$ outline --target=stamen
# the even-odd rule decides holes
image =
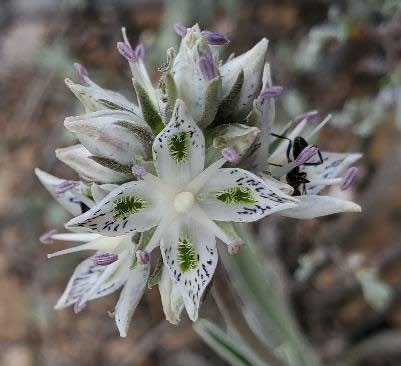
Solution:
[[[171,210],[167,211],[161,220],[154,233],[147,245],[146,248],[149,253],[158,246],[161,239],[163,235],[173,221],[176,217],[176,214],[174,209],[169,209]]]
[[[219,33],[205,30],[206,31],[202,31],[202,35],[206,38],[207,42],[211,45],[224,45],[229,43],[230,42],[228,38],[224,35]]]
[[[142,165],[133,165],[131,170],[133,175],[138,178],[143,178],[147,173],[145,169]]]
[[[222,149],[221,153],[224,159],[225,159],[229,162],[235,164],[239,163],[240,159],[240,155],[238,153],[234,148],[230,147],[225,147],[227,148]]]
[[[273,87],[266,88],[260,93],[259,97],[263,99],[268,98],[275,98],[281,96],[282,93],[284,89],[282,86],[271,86]]]
[[[39,239],[42,244],[52,244],[54,241],[52,236],[58,232],[56,229],[52,229],[42,235],[41,235]]]
[[[106,254],[101,254],[97,255],[94,257],[92,259],[96,265],[105,266],[109,265],[109,264],[113,263],[118,260],[118,255],[114,254],[104,253]]]
[[[149,263],[150,261],[150,255],[148,251],[142,251],[138,250],[137,252],[136,250],[136,256],[138,263],[144,265]]]
[[[79,63],[74,63],[74,67],[78,77],[79,77],[80,81],[86,85],[88,85],[87,80],[87,79],[89,76],[87,69],[81,64]]]
[[[81,302],[81,299],[79,299],[74,303],[73,310],[74,308],[74,313],[77,314],[79,313],[85,308],[87,303],[85,302]]]
[[[138,60],[137,56],[135,52],[130,45],[124,42],[118,42],[117,44],[117,48],[120,54],[129,62],[137,62]]]
[[[323,127],[331,120],[332,116],[330,113],[327,117],[306,136],[306,140],[308,140],[314,135]]]
[[[135,53],[138,60],[142,60],[144,57],[145,53],[145,49],[142,43],[139,43],[135,49]]]
[[[228,245],[227,249],[229,254],[236,254],[240,252],[241,247],[244,243],[240,241],[234,241],[234,242]]]
[[[177,34],[182,37],[184,37],[186,35],[187,31],[187,27],[184,25],[180,23],[176,23],[174,26],[174,29]]]
[[[295,117],[294,122],[297,123],[298,123],[306,119],[308,123],[309,122],[313,122],[316,121],[317,118],[319,114],[320,113],[316,110],[311,110]]]
[[[350,167],[347,171],[345,175],[341,184],[340,189],[343,191],[347,189],[352,185],[356,178],[358,174],[358,169],[355,167]]]
[[[317,146],[313,145],[311,145],[306,147],[305,147],[297,157],[295,161],[296,165],[298,166],[303,164],[310,160],[312,157],[316,155],[319,150]]]
[[[212,164],[204,170],[189,183],[185,189],[185,190],[193,193],[194,195],[199,192],[199,191],[206,183],[227,161],[225,158],[222,158]]]
[[[202,73],[202,74],[206,80],[210,81],[211,80],[215,77],[215,68],[213,60],[211,57],[203,56],[199,58],[199,66]]]
[[[58,195],[64,194],[66,192],[76,187],[80,184],[78,181],[66,180],[55,187],[55,194]]]

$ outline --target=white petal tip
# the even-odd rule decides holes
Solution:
[[[345,206],[344,212],[361,212],[362,210],[361,206],[355,203],[351,202],[347,202],[347,204]]]

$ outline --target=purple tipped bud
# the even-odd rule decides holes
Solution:
[[[304,120],[305,118],[307,121],[308,122],[312,122],[316,121],[319,115],[319,112],[316,110],[311,110],[313,111],[309,111],[295,117],[294,122],[297,123],[298,123]]]
[[[180,23],[176,23],[174,26],[174,29],[177,34],[182,37],[184,37],[186,35],[187,31],[187,27],[184,25]]]
[[[74,313],[77,314],[81,312],[86,306],[86,302],[81,303],[79,298],[74,304],[73,309],[74,309]]]
[[[201,56],[199,60],[199,66],[202,73],[202,74],[206,80],[210,81],[211,80],[215,77],[215,67],[212,58],[204,56]]]
[[[80,182],[76,181],[66,180],[65,181],[61,183],[55,187],[55,194],[57,195],[61,195],[70,190],[78,186]]]
[[[119,52],[127,61],[131,62],[135,62],[138,60],[137,56],[135,52],[132,48],[131,46],[124,42],[118,42],[117,44],[117,48]]]
[[[319,150],[317,146],[313,145],[311,145],[306,147],[305,147],[298,156],[295,161],[296,165],[298,166],[303,164],[310,160],[311,158],[317,154]]]
[[[343,178],[343,180],[341,184],[340,189],[343,191],[349,188],[355,180],[358,174],[358,169],[355,167],[350,167],[347,171]]]
[[[240,250],[243,243],[239,241],[234,241],[234,242],[228,245],[228,253],[231,254],[237,254]]]
[[[149,252],[145,251],[140,251],[139,249],[136,253],[136,256],[138,263],[144,265],[144,264],[148,264],[150,261],[150,256]]]
[[[240,161],[240,156],[236,150],[234,148],[230,147],[225,147],[227,148],[222,149],[221,153],[222,155],[228,162],[236,164]]]
[[[262,99],[269,98],[273,98],[278,97],[282,94],[283,90],[283,87],[281,86],[273,86],[263,90],[260,94],[260,96]]]
[[[206,38],[207,42],[211,45],[224,45],[229,43],[230,42],[228,38],[224,35],[219,33],[205,30],[206,31],[202,31],[202,35]]]
[[[147,173],[144,167],[140,165],[133,165],[131,170],[133,175],[138,178],[142,178],[143,176],[147,174]]]
[[[89,76],[87,69],[81,64],[79,63],[74,63],[74,67],[77,74],[82,83],[87,84],[87,82],[86,80]]]
[[[106,266],[113,263],[118,260],[118,255],[114,254],[104,253],[106,254],[101,254],[97,255],[92,258],[93,262],[97,265],[104,266]]]
[[[55,229],[53,229],[49,231],[40,236],[40,238],[39,239],[42,244],[52,244],[53,242],[52,236],[56,234],[57,234],[58,231]]]
[[[142,60],[144,57],[145,53],[145,49],[142,43],[139,43],[135,49],[135,53],[138,60]]]

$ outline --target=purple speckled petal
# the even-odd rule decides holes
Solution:
[[[319,112],[316,110],[311,110],[313,111],[309,111],[295,117],[294,122],[297,123],[298,123],[306,119],[308,122],[312,122],[316,121],[319,115]]]
[[[228,38],[224,35],[219,33],[205,30],[206,31],[202,31],[202,35],[206,38],[207,42],[211,45],[224,45],[230,42]]]
[[[311,145],[306,147],[305,147],[298,156],[295,161],[295,162],[297,165],[301,165],[305,163],[309,160],[314,156],[316,155],[319,150],[316,145]]]
[[[132,62],[136,62],[138,59],[136,53],[132,48],[131,46],[124,42],[118,42],[117,44],[117,48],[119,52],[127,61]]]
[[[86,80],[89,76],[87,69],[81,64],[79,63],[74,63],[74,67],[77,74],[80,80],[83,84],[87,85],[87,81]]]
[[[186,35],[187,31],[187,27],[184,25],[180,23],[176,23],[174,26],[174,29],[177,34],[182,37],[184,37]]]
[[[260,94],[260,97],[264,99],[265,98],[273,98],[278,97],[282,94],[283,90],[283,87],[281,86],[273,86],[263,90]]]
[[[199,60],[199,66],[203,76],[205,77],[205,79],[210,81],[211,80],[215,77],[215,67],[213,61],[210,57],[205,56],[201,56]]]
[[[355,167],[350,167],[347,171],[345,175],[341,184],[340,189],[344,191],[345,190],[349,188],[352,185],[356,178],[358,174],[358,169]]]

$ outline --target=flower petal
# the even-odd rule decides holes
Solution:
[[[115,320],[121,337],[126,337],[130,322],[134,312],[145,290],[149,275],[150,265],[148,264],[143,265],[139,264],[133,269],[129,269],[128,278],[124,285],[115,309]]]
[[[303,195],[297,197],[300,201],[296,207],[284,210],[280,212],[280,215],[293,218],[302,219],[309,219],[344,212],[358,212],[362,211],[360,206],[353,202],[328,196],[310,195]]]
[[[310,181],[317,180],[321,181],[327,179],[327,180],[332,179],[337,177],[350,166],[362,157],[362,155],[358,153],[342,153],[322,152],[323,162],[322,164],[314,166],[302,166],[300,171],[305,171],[307,174],[307,179]],[[311,184],[306,184],[307,194],[317,194],[326,186],[321,184],[317,185]]]
[[[202,190],[198,195],[198,201],[199,205],[207,214],[213,220],[222,221],[249,222],[258,220],[269,214],[296,206],[297,200],[292,197],[286,195],[273,185],[265,183],[262,179],[253,174],[242,169],[223,168],[218,170],[216,174],[206,183]]]
[[[146,159],[150,157],[151,151],[151,145],[153,141],[153,134],[142,118],[133,119],[131,114],[127,112],[113,111],[106,110],[86,114],[75,117],[70,117],[66,118],[64,123],[66,128],[74,134],[86,148],[89,151],[94,155],[101,156],[113,159],[123,164],[131,164],[134,156],[139,155]]]
[[[186,219],[176,220],[162,240],[160,247],[164,262],[170,273],[171,277],[178,289],[183,299],[184,305],[191,320],[196,321],[198,317],[198,311],[203,292],[211,280],[217,264],[218,256],[214,235],[204,230],[204,228],[196,222],[188,218]]]
[[[74,170],[84,179],[90,181],[94,181],[102,183],[117,183],[129,180],[133,176],[127,174],[118,172],[101,165],[88,157],[92,156],[89,151],[83,146],[81,144],[55,150],[57,158]]]
[[[177,286],[175,286],[170,276],[169,271],[166,267],[163,267],[162,274],[159,283],[159,288],[164,314],[165,312],[166,320],[172,324],[177,325],[180,321],[180,316],[184,306],[183,300],[180,294]]]
[[[81,196],[82,196],[81,190],[81,186],[79,185],[68,190],[61,192],[57,189],[60,185],[66,182],[67,180],[56,177],[36,168],[35,173],[41,182],[52,196],[70,213],[75,216],[79,215],[86,211],[89,208],[86,203],[82,202]]]
[[[204,137],[201,131],[188,113],[185,104],[181,100],[177,99],[173,115],[170,122],[156,138],[153,147],[153,157],[159,177],[179,189],[184,187],[189,181],[203,170],[205,153],[205,144]]]
[[[93,258],[97,255],[95,255],[81,262],[76,268],[63,294],[60,298],[55,306],[55,309],[65,308],[83,300],[84,302],[110,294],[122,286],[126,279],[129,266],[129,255],[121,256],[121,259],[120,259],[108,266],[95,265]]]
[[[95,232],[107,236],[117,236],[133,232],[143,232],[158,224],[165,209],[164,196],[143,181],[125,183],[113,191],[86,213],[71,220],[65,226],[69,228],[85,228],[91,232]]]

